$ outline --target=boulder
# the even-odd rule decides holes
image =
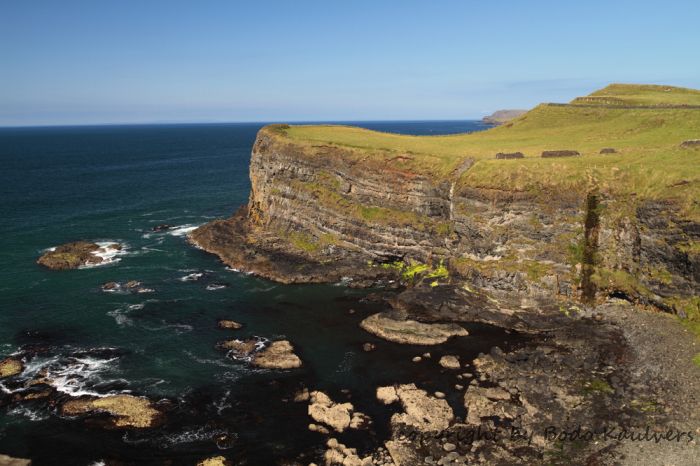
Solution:
[[[230,320],[222,319],[218,321],[218,327],[224,329],[231,329],[235,330],[240,329],[244,326],[242,324],[232,320]]]
[[[440,366],[444,368],[451,369],[458,369],[461,367],[460,362],[458,357],[453,355],[446,355],[441,357],[439,361]]]
[[[600,154],[612,154],[617,153],[616,149],[612,148],[604,148],[600,150]]]
[[[19,374],[23,371],[24,367],[22,361],[17,358],[10,357],[0,361],[0,378],[4,378],[14,376]]]
[[[105,413],[110,416],[107,426],[117,428],[148,428],[156,426],[162,422],[162,413],[153,407],[151,401],[146,398],[123,394],[104,397],[86,397],[67,401],[61,408],[61,414],[68,417],[97,415]]]
[[[566,157],[580,156],[580,152],[573,150],[553,150],[549,151],[543,151],[541,155],[542,158]]]
[[[467,336],[468,332],[462,327],[453,323],[443,324],[435,323],[431,324],[418,322],[413,320],[396,320],[392,318],[386,313],[380,313],[369,316],[360,323],[361,328],[379,337],[392,342],[404,344],[425,345],[437,345],[443,343],[453,336]]]
[[[262,368],[277,369],[289,369],[301,367],[302,363],[301,359],[294,353],[294,349],[290,342],[286,340],[274,341],[268,346],[254,354],[251,363],[255,366]]]
[[[376,390],[376,396],[379,401],[386,405],[391,404],[399,400],[395,387],[391,386],[386,387],[378,387]]]

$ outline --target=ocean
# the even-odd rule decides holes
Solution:
[[[314,455],[323,450],[324,437],[308,430],[307,403],[294,403],[289,397],[300,387],[325,390],[336,400],[350,395],[356,408],[374,418],[370,432],[343,434],[362,449],[381,444],[391,412],[373,399],[377,385],[412,381],[445,393],[451,379],[434,369],[410,361],[427,349],[385,343],[357,327],[362,318],[382,308],[361,298],[372,290],[353,290],[341,285],[282,285],[229,270],[216,258],[187,244],[186,232],[212,219],[229,216],[249,198],[248,164],[254,139],[262,124],[196,124],[170,125],[16,128],[0,128],[0,258],[0,359],[19,351],[35,353],[19,380],[46,375],[65,396],[131,393],[162,401],[167,421],[163,426],[143,431],[105,430],[80,420],[60,417],[57,407],[43,399],[21,404],[3,402],[12,396],[4,381],[0,381],[0,454],[33,459],[35,465],[86,465],[114,461],[124,464],[193,464],[209,456],[224,455],[239,464],[275,464],[279,459]],[[290,339],[305,364],[301,369],[289,371],[258,370],[226,357],[215,345],[221,340],[253,336],[263,339]],[[34,263],[45,249],[79,239],[123,243],[126,248],[101,266],[69,271],[49,271]],[[470,337],[457,339],[431,351],[434,357],[456,351],[473,356],[496,345],[508,348],[514,337],[494,328],[472,325]],[[376,130],[408,134],[444,134],[475,131],[488,127],[478,121],[350,123]],[[102,292],[103,282],[139,280],[147,293]],[[244,323],[244,329],[235,331],[216,328],[221,317]],[[378,350],[368,353],[361,349],[364,342],[376,343]],[[153,228],[164,223],[174,227],[157,233]],[[462,400],[449,400],[459,415]]]

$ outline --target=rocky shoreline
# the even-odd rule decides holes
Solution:
[[[634,452],[658,449],[675,464],[687,464],[699,452],[700,368],[691,362],[698,348],[695,336],[657,310],[678,311],[661,297],[677,296],[680,303],[692,299],[698,278],[698,257],[681,246],[684,241],[695,241],[700,230],[691,222],[681,222],[672,203],[650,202],[630,213],[618,200],[590,192],[584,200],[558,192],[556,201],[518,192],[494,193],[434,180],[367,160],[355,163],[349,149],[330,147],[301,148],[279,136],[275,127],[262,130],[254,147],[251,168],[252,191],[249,203],[229,219],[211,222],[190,233],[191,242],[233,268],[284,283],[342,283],[358,287],[378,286],[383,290],[368,297],[390,309],[367,316],[360,324],[365,331],[392,343],[439,347],[451,338],[470,338],[461,324],[481,323],[528,335],[526,345],[508,353],[497,347],[469,362],[456,355],[433,362],[427,352],[414,358],[415,363],[435,364],[454,374],[451,392],[429,393],[413,383],[377,387],[378,401],[400,411],[391,417],[388,437],[376,450],[360,452],[350,439],[337,438],[337,421],[324,422],[318,410],[340,411],[331,417],[351,418],[351,407],[337,407],[331,399],[312,400],[313,430],[324,436],[326,447],[322,460],[326,465],[511,464],[654,464]],[[651,210],[668,219],[678,235],[671,238],[669,224],[655,224]],[[366,205],[383,205],[382,217],[366,215]],[[622,287],[620,278],[634,272],[639,281]],[[682,348],[682,356],[664,353],[666,347]]]

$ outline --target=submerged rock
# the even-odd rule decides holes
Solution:
[[[103,262],[103,258],[95,254],[103,248],[94,242],[78,241],[56,247],[46,252],[38,259],[37,263],[50,269],[59,270],[75,269],[82,266],[99,264]],[[121,249],[121,245],[113,244],[110,248],[117,249]]]
[[[395,320],[385,313],[379,313],[369,316],[360,323],[361,328],[379,337],[392,342],[404,344],[427,345],[435,345],[443,343],[453,336],[468,336],[468,331],[459,325],[453,323],[445,324],[436,323],[432,324],[423,323],[412,320]]]
[[[301,367],[302,363],[301,359],[294,353],[294,349],[290,342],[286,340],[281,340],[270,343],[271,344],[255,354],[251,362],[254,365],[261,368],[278,369],[289,369]]]
[[[0,361],[0,378],[4,378],[9,377],[20,374],[24,368],[22,361],[16,358],[10,357]]]
[[[74,399],[62,404],[61,413],[65,416],[73,416],[92,415],[106,413],[110,416],[109,427],[122,428],[150,428],[162,422],[162,412],[154,408],[150,400],[132,395],[115,395],[99,398],[93,397]]]

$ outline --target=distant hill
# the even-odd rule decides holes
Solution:
[[[502,124],[514,119],[527,112],[527,110],[515,109],[506,109],[504,110],[499,110],[490,115],[483,118],[483,122],[491,124]]]

